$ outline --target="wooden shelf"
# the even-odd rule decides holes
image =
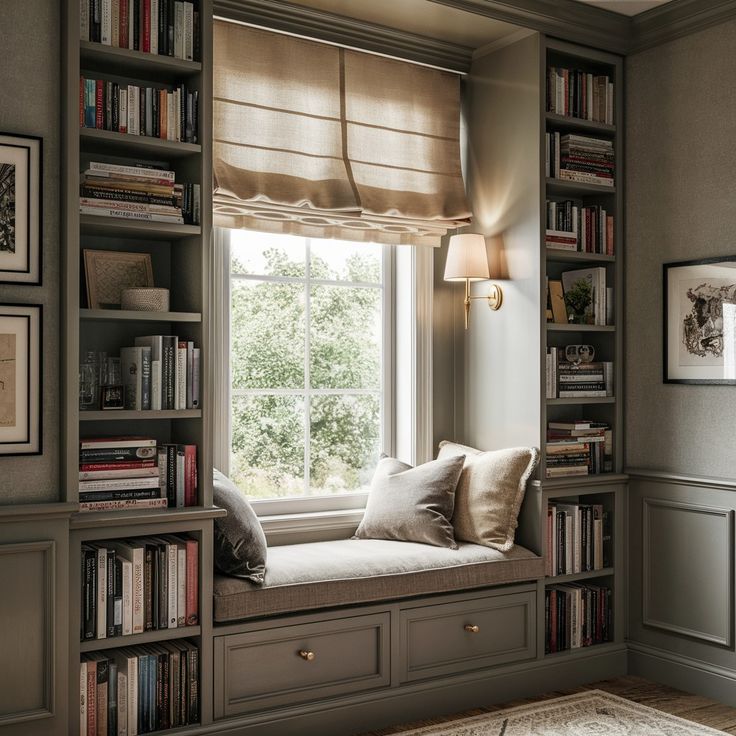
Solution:
[[[600,493],[600,489],[596,487],[614,484],[622,484],[628,482],[628,475],[617,473],[598,473],[589,475],[539,479],[531,482],[534,487],[541,487],[545,495],[549,498]],[[568,489],[573,489],[571,493]]]
[[[156,78],[176,79],[195,75],[201,72],[202,66],[201,62],[183,60],[169,56],[149,53],[104,45],[100,43],[85,41],[80,41],[80,65],[82,70],[97,71],[103,66],[106,73],[122,75],[135,75],[150,79],[154,74]]]
[[[612,136],[616,131],[616,126],[614,125],[586,120],[569,116],[561,115],[550,112],[546,112],[545,117],[547,123],[554,125],[555,128],[561,129],[583,131],[600,134],[605,134]]]
[[[201,409],[188,409],[184,410],[115,410],[79,411],[79,422],[90,421],[155,420],[170,420],[199,418],[203,415]]]
[[[202,147],[198,144],[180,142],[140,135],[135,135],[91,128],[79,128],[80,148],[85,152],[94,153],[122,155],[170,160],[194,154],[201,154]]]
[[[227,515],[226,510],[215,507],[192,506],[183,508],[151,509],[127,509],[110,511],[78,512],[70,516],[70,527],[74,529],[89,530],[90,534],[83,535],[85,539],[99,539],[110,538],[117,534],[127,537],[136,535],[126,527],[153,524],[162,527],[175,522],[190,522],[213,519]],[[119,526],[123,531],[115,531]]]
[[[551,398],[546,400],[547,405],[577,405],[600,404],[614,404],[616,401],[615,397],[589,397],[587,398]]]
[[[552,576],[545,577],[545,585],[563,584],[573,582],[611,576],[614,574],[614,570],[611,566],[606,568],[578,573]]]
[[[613,642],[603,642],[605,643],[595,644],[589,646],[572,649],[567,649],[553,653],[545,653],[544,658],[581,658],[587,656],[598,656],[605,653],[617,651],[625,651],[625,647],[621,644]]]
[[[80,642],[80,652],[82,653],[151,643],[196,637],[201,636],[201,626],[189,626],[171,629],[163,629],[147,631],[141,634],[100,639],[86,640]]]
[[[546,178],[547,194],[558,193],[564,195],[568,195],[581,194],[579,195],[592,194],[600,195],[603,194],[608,194],[612,195],[616,193],[616,187],[596,184],[588,184],[552,178]]]
[[[189,312],[153,312],[129,310],[99,309],[79,309],[80,320],[105,321],[162,322],[195,323],[201,323],[202,319],[201,313]]]
[[[554,332],[615,332],[616,328],[612,325],[598,325],[563,323],[547,323],[546,326],[547,331]]]
[[[168,241],[201,235],[201,226],[192,225],[144,221],[94,215],[80,215],[80,229],[82,234],[113,237],[117,236],[126,237],[136,237]]]
[[[615,256],[600,254],[571,251],[567,251],[560,249],[546,248],[546,257],[548,261],[573,262],[597,262],[612,263],[616,261]]]

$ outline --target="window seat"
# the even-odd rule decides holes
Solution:
[[[464,590],[538,579],[544,576],[544,560],[518,544],[506,553],[478,545],[463,543],[455,550],[415,543],[368,539],[364,540],[341,540],[269,547],[265,585],[259,586],[245,580],[222,575],[214,575],[214,621],[220,623],[335,606],[360,604],[407,597]]]

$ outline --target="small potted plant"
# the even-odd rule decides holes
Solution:
[[[592,299],[592,288],[589,282],[584,279],[579,279],[573,283],[571,288],[565,291],[564,298],[568,313],[568,319],[570,323],[579,324],[592,324],[593,320]]]

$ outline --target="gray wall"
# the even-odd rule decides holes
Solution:
[[[42,136],[44,149],[43,166],[43,286],[0,286],[0,302],[39,303],[43,304],[43,454],[39,456],[17,457],[0,457],[0,504],[56,501],[59,494],[59,355],[61,347],[59,332],[59,256],[60,252],[59,207],[60,123],[60,3],[50,0],[3,0],[0,27],[0,131]]]
[[[626,396],[627,466],[651,468],[696,475],[735,477],[736,434],[734,430],[735,387],[668,385],[662,383],[662,263],[736,253],[736,145],[736,55],[732,46],[736,33],[735,20],[632,56],[627,61],[627,102],[626,349]]]

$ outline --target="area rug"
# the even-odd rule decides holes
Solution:
[[[633,702],[599,690],[593,690],[568,696],[561,697],[441,724],[400,732],[399,736],[712,736],[721,732]]]

